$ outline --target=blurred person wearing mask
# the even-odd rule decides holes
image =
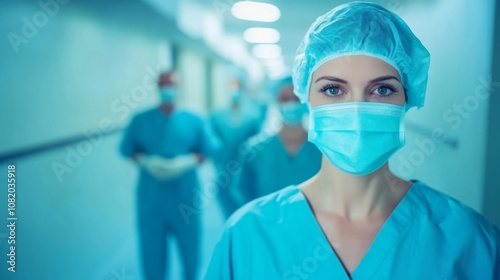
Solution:
[[[175,101],[177,94],[177,85],[174,71],[161,73],[158,82],[161,100],[160,106],[136,115],[132,120],[125,133],[120,149],[122,155],[135,161],[140,169],[139,183],[137,190],[138,224],[144,276],[146,280],[164,279],[167,271],[167,237],[173,235],[176,239],[184,267],[184,279],[196,279],[198,267],[200,231],[200,216],[184,212],[179,205],[192,205],[193,197],[199,188],[197,168],[204,160],[208,156],[212,155],[218,147],[217,140],[210,130],[208,125],[198,116],[190,112],[177,108]]]
[[[291,77],[285,77],[274,84],[272,92],[275,97],[275,106],[279,112],[281,124],[277,126],[270,124],[270,131],[267,129],[247,142],[242,152],[239,162],[242,168],[238,176],[234,179],[231,188],[231,194],[238,203],[238,207],[254,199],[274,192],[291,185],[295,185],[313,176],[319,171],[321,163],[321,153],[314,144],[307,141],[307,132],[304,127],[303,120],[307,113],[307,107],[299,102],[298,98],[294,95]]]
[[[221,140],[224,148],[219,150],[214,156],[213,159],[216,170],[216,178],[225,178],[217,182],[219,193],[218,198],[225,218],[229,217],[237,207],[237,205],[229,191],[230,184],[235,175],[233,168],[237,163],[244,142],[259,132],[261,127],[261,120],[257,114],[252,115],[250,112],[246,112],[243,103],[243,92],[241,82],[235,79],[230,82],[230,107],[215,111],[212,114],[210,120],[215,132]]]

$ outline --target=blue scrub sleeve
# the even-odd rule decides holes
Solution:
[[[248,271],[250,266],[253,269],[260,269],[257,267],[253,267],[248,261],[252,259],[252,252],[257,252],[265,249],[261,248],[253,248],[248,233],[244,233],[240,229],[248,228],[250,220],[243,216],[244,212],[238,212],[233,214],[226,223],[222,234],[213,251],[209,265],[203,279],[208,280],[222,280],[245,279],[252,279],[252,271]],[[240,226],[235,226],[237,222]],[[277,278],[268,278],[272,280]]]
[[[213,132],[213,133],[219,137],[222,137],[222,134],[220,130],[219,124],[215,115],[211,115],[213,116],[210,116],[208,121],[210,126],[210,128]]]
[[[206,280],[229,280],[233,279],[232,272],[231,250],[230,241],[228,237],[228,233],[226,230],[216,245],[211,257],[211,259],[204,278]]]
[[[238,208],[242,206],[256,197],[255,192],[256,186],[256,172],[254,162],[257,158],[256,157],[256,153],[250,146],[246,146],[242,152],[238,162],[241,167],[241,171],[239,174],[235,174],[232,181],[231,190],[235,201],[238,201]]]
[[[263,123],[259,120],[261,119],[254,119],[252,123],[252,127],[251,131],[249,135],[249,137],[252,137],[256,135],[261,131]]]
[[[495,264],[494,271],[493,276],[494,274],[494,279],[500,279],[500,230],[497,228],[495,228],[496,236],[496,249]]]
[[[218,150],[222,148],[222,144],[220,139],[215,133],[212,127],[208,121],[204,121],[202,120],[200,124],[199,133],[197,138],[198,139],[198,145],[195,151],[200,153],[206,157],[209,157],[215,154]]]
[[[138,126],[138,122],[137,118],[134,117],[128,126],[125,130],[123,138],[120,145],[120,153],[125,157],[132,158],[136,153],[140,152],[140,151],[137,139],[138,132],[137,130]]]

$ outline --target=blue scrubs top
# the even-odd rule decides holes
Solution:
[[[219,170],[223,170],[227,169],[227,165],[232,163],[230,161],[237,161],[239,157],[239,153],[244,142],[259,132],[261,128],[261,121],[255,116],[245,113],[241,107],[237,110],[233,110],[230,108],[226,108],[213,113],[210,119],[213,128],[218,137],[221,139],[224,149],[221,149],[214,155],[213,160],[216,166]]]
[[[322,154],[315,145],[306,140],[295,155],[291,155],[287,152],[283,142],[278,135],[259,135],[249,140],[247,146],[242,152],[240,159],[240,163],[242,167],[241,172],[235,176],[234,183],[232,191],[240,194],[246,203],[254,199],[271,193],[291,185],[295,185],[303,182],[312,177],[320,170]]]
[[[354,272],[349,277],[321,229],[305,197],[298,187],[292,186],[251,202],[236,212],[228,221],[224,232],[214,251],[205,279],[214,280],[235,279],[239,280],[248,279],[337,279],[341,280],[356,279],[467,279],[500,280],[500,263],[499,232],[497,228],[473,210],[448,196],[429,187],[416,181],[382,227],[368,251]]]
[[[158,108],[153,108],[134,117],[126,131],[120,147],[121,154],[128,158],[139,152],[150,155],[158,155],[167,158],[171,158],[180,155],[195,153],[201,154],[206,157],[210,156],[218,149],[220,144],[218,139],[211,130],[207,122],[193,113],[180,109],[176,109],[168,116],[164,115]],[[177,205],[180,200],[186,203],[191,203],[194,189],[199,188],[199,184],[195,168],[174,179],[165,181],[158,180],[141,168],[139,183],[139,200],[147,201],[151,208],[162,206],[166,204]],[[171,202],[165,201],[166,196]]]

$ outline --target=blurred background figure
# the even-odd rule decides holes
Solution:
[[[160,75],[158,83],[161,99],[160,105],[134,117],[126,131],[121,146],[121,152],[125,157],[132,158],[138,165],[141,170],[137,191],[138,223],[144,275],[147,280],[165,280],[167,259],[167,235],[173,235],[177,241],[184,268],[184,280],[195,280],[198,267],[200,236],[200,216],[181,210],[179,204],[190,205],[193,195],[199,190],[199,182],[195,168],[208,156],[214,153],[217,148],[217,142],[213,135],[207,129],[208,127],[201,118],[194,114],[176,107],[177,86],[174,72],[166,72]]]
[[[271,89],[271,94],[274,98],[274,109],[280,112],[278,116],[271,114],[268,126],[262,133],[250,139],[243,150],[239,161],[242,169],[231,187],[231,192],[240,206],[258,197],[266,195],[288,186],[300,183],[316,174],[320,170],[321,160],[321,154],[314,144],[307,141],[307,131],[304,126],[307,109],[305,105],[301,104],[293,92],[292,78],[288,76],[274,83]],[[282,121],[277,125],[271,118],[277,117]]]
[[[237,206],[229,191],[231,182],[235,175],[234,167],[237,163],[242,148],[242,144],[252,136],[258,133],[261,127],[261,119],[259,114],[250,109],[245,102],[244,89],[241,79],[232,79],[229,84],[229,94],[230,104],[228,108],[219,109],[214,111],[211,116],[211,122],[215,132],[222,141],[222,148],[213,158],[216,173],[223,173],[227,174],[227,179],[218,184],[219,189],[218,196],[219,201],[223,215],[227,218]]]

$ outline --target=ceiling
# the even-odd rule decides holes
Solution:
[[[239,67],[245,67],[248,73],[260,72],[262,62],[251,55],[251,50],[254,45],[243,40],[243,34],[246,29],[253,27],[267,27],[277,29],[280,33],[280,40],[278,44],[281,48],[286,71],[290,72],[295,54],[297,48],[309,27],[317,18],[339,5],[353,1],[343,0],[254,0],[275,5],[280,9],[281,15],[280,19],[275,22],[267,23],[241,20],[234,17],[231,13],[231,5],[241,1],[233,0],[142,0],[154,5],[158,10],[177,19],[177,23],[181,22],[183,32],[194,39],[203,38],[200,42]],[[437,1],[438,0],[371,0],[399,14],[411,5]],[[212,20],[209,25],[205,20],[207,14],[212,14]],[[214,23],[217,28],[211,28]]]
[[[241,36],[246,29],[252,27],[268,27],[276,29],[280,32],[280,40],[278,43],[281,47],[286,66],[290,69],[293,63],[293,59],[297,48],[311,24],[321,15],[327,12],[338,5],[346,3],[351,1],[341,0],[326,1],[324,0],[273,0],[263,1],[259,0],[259,2],[264,2],[272,4],[280,8],[281,16],[278,21],[270,23],[256,22],[240,20],[234,17],[229,10],[223,13],[222,20],[224,31],[230,34]],[[197,0],[205,5],[212,5],[212,8],[216,9],[213,0]],[[383,5],[392,0],[375,0],[375,2]],[[221,0],[228,5],[238,2],[234,0]],[[253,44],[247,43],[248,50],[250,51]],[[399,0],[403,2],[408,0]]]

